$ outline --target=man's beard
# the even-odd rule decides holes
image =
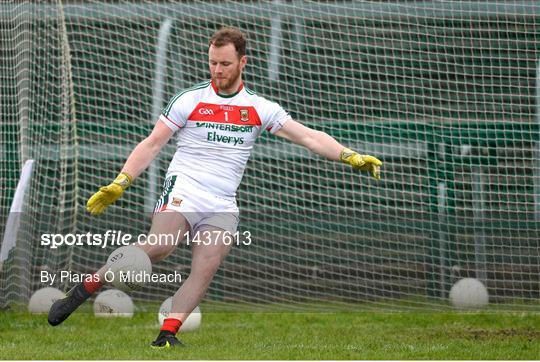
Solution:
[[[240,71],[238,68],[235,73],[231,74],[232,75],[228,78],[224,78],[218,79],[215,75],[214,78],[214,83],[218,86],[218,90],[222,91],[227,90],[240,78]],[[233,92],[235,91],[237,90],[233,90]]]

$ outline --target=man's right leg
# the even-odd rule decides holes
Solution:
[[[48,321],[50,325],[55,326],[61,323],[82,304],[95,292],[99,290],[103,284],[101,281],[104,280],[104,275],[107,270],[105,265],[94,274],[94,278],[78,284],[66,293],[66,297],[56,301],[50,308],[48,316]],[[153,214],[152,226],[148,235],[154,234],[157,235],[161,234],[176,235],[180,229],[179,235],[183,235],[188,229],[189,225],[183,215],[177,212],[172,211]],[[175,244],[154,245],[146,244],[133,244],[144,250],[148,255],[152,263],[159,261],[167,257],[173,251],[176,246]],[[153,240],[160,240],[158,238]]]

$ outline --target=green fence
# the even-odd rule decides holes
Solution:
[[[488,263],[510,265],[511,283],[522,275],[531,285],[539,281],[530,275],[538,275],[540,228],[535,213],[535,171],[540,133],[536,112],[536,72],[540,51],[538,28],[540,14],[523,10],[539,7],[498,4],[419,4],[415,14],[397,4],[320,3],[311,11],[307,2],[287,2],[276,8],[264,3],[260,12],[248,12],[250,4],[134,4],[144,17],[119,6],[102,4],[89,10],[71,3],[64,8],[74,90],[79,174],[104,183],[119,169],[130,148],[148,134],[156,115],[151,114],[155,55],[159,25],[167,16],[173,19],[166,72],[165,104],[178,90],[208,78],[206,63],[207,39],[230,14],[231,24],[245,30],[250,42],[245,80],[249,87],[284,106],[297,120],[327,132],[349,146],[370,151],[384,159],[383,180],[376,184],[310,155],[289,152],[286,144],[265,134],[259,141],[238,194],[246,227],[255,224],[259,214],[277,208],[291,213],[287,230],[300,238],[291,248],[302,249],[302,234],[321,234],[321,247],[330,247],[328,232],[345,236],[338,215],[329,215],[338,198],[340,210],[350,210],[345,218],[352,234],[362,235],[362,241],[342,240],[341,251],[359,251],[370,265],[387,265],[389,275],[404,276],[399,265],[391,265],[393,260],[422,266],[407,276],[425,281],[440,264],[450,260],[474,263],[475,238],[480,228],[489,240]],[[56,20],[45,17],[32,25],[34,73],[28,137],[35,143],[57,148],[62,129],[56,108],[63,95],[51,91],[60,80],[46,63],[55,57],[45,51],[59,39],[40,46],[40,40],[51,38],[51,32],[58,31]],[[7,195],[12,195],[18,176],[18,119],[14,117],[1,125],[3,181]],[[277,79],[268,78],[272,14],[281,13],[280,63]],[[13,75],[0,86],[11,97],[2,97],[2,114],[17,114]],[[293,215],[300,210],[314,210],[327,216],[316,225]],[[144,205],[145,182],[140,182],[129,195],[133,204]],[[94,191],[98,185],[82,177],[77,185],[80,199]],[[272,251],[272,227],[282,221],[276,220],[266,229],[258,223],[261,233],[269,234],[262,245]],[[287,253],[283,245],[280,262],[301,263],[306,257]],[[333,270],[338,275],[369,273],[345,264]],[[14,62],[15,43],[0,49],[1,58]],[[320,262],[335,265],[341,264],[339,255],[318,256]],[[505,281],[507,271],[491,270],[492,279]],[[49,178],[56,177],[55,160],[47,159]],[[2,197],[2,216],[6,217],[11,197]],[[114,154],[102,151],[109,144],[125,151]],[[253,206],[250,188],[259,190],[257,206]],[[532,253],[524,257],[525,250],[513,254],[513,247],[527,247]],[[501,237],[514,241],[515,245],[499,246]],[[417,286],[438,291],[438,280],[432,280],[433,286]],[[45,122],[38,119],[45,107],[49,117]],[[245,251],[239,250],[232,258],[243,259]],[[218,16],[202,16],[222,9]],[[534,267],[520,271],[520,263]],[[475,197],[481,189],[486,196],[482,199]],[[260,257],[274,267],[278,262]],[[478,208],[481,212],[482,225],[478,225]],[[354,226],[358,219],[364,220],[361,227]],[[538,294],[538,287],[524,289]],[[160,171],[166,167],[166,160],[161,160]],[[365,188],[369,196],[357,196]],[[40,161],[41,154],[37,151],[32,155]],[[278,150],[273,153],[264,153],[267,148]],[[286,154],[287,170],[282,166]],[[399,249],[410,244],[410,250]]]

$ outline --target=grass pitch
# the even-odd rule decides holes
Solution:
[[[88,312],[77,312],[59,327],[49,327],[45,315],[34,315],[4,311],[0,312],[0,359],[154,359],[335,359],[382,359],[386,360],[427,359],[464,360],[475,359],[534,360],[540,358],[540,315],[530,313],[506,314],[484,313],[454,313],[450,312],[424,313],[413,312],[395,313],[361,312],[303,313],[264,313],[254,312],[232,313],[203,313],[203,323],[198,331],[179,335],[187,347],[173,350],[153,350],[148,346],[159,330],[156,313],[138,313],[131,319],[117,318],[111,319],[97,318]]]

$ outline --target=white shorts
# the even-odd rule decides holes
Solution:
[[[156,204],[154,211],[156,213],[173,210],[182,214],[188,222],[192,233],[196,233],[202,226],[207,225],[216,227],[232,233],[236,232],[239,221],[239,211],[235,199],[226,199],[215,195],[182,181],[180,176],[173,175],[166,178],[164,183],[163,192]]]

